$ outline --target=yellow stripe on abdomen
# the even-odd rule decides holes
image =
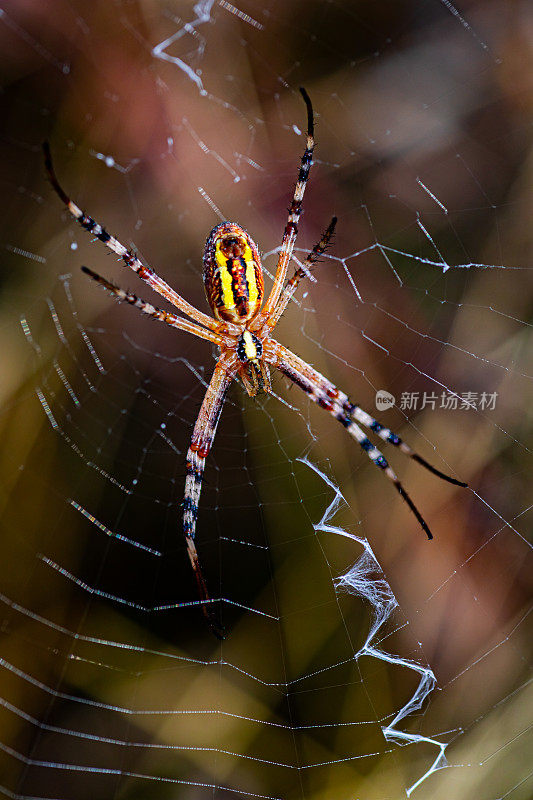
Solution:
[[[258,300],[259,294],[256,276],[256,265],[251,248],[247,245],[245,249],[244,259],[246,263],[246,281],[248,286],[250,310],[255,310]]]
[[[217,242],[215,257],[216,262],[221,281],[222,295],[222,299],[221,297],[223,307],[229,311],[235,308],[235,298],[232,286],[232,276],[227,267],[227,259],[220,251],[220,242]]]

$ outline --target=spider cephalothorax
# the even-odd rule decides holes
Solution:
[[[261,357],[263,352],[263,346],[260,339],[249,331],[245,330],[239,338],[237,348],[237,354],[240,360],[245,364],[250,362],[255,365]]]
[[[309,364],[274,339],[271,334],[291,299],[301,279],[307,276],[330,242],[336,223],[335,216],[321,238],[288,281],[287,273],[297,235],[303,197],[311,165],[314,146],[313,110],[307,93],[300,89],[307,108],[307,139],[283,237],[272,289],[263,307],[264,282],[258,248],[244,229],[234,222],[222,222],[211,231],[204,249],[204,283],[213,318],[195,308],[98,223],[80,209],[64,192],[55,176],[48,145],[44,144],[45,164],[54,189],[79,223],[123,259],[124,263],[152,288],[174,305],[183,316],[154,307],[132,293],[121,289],[87,268],[81,268],[120,300],[130,303],[146,314],[175,328],[189,332],[218,346],[220,354],[196,421],[187,455],[182,524],[189,558],[195,575],[203,611],[213,632],[221,638],[224,632],[212,609],[212,603],[200,565],[195,540],[198,506],[206,457],[211,449],[227,389],[233,380],[240,378],[249,395],[254,396],[261,388],[270,393],[269,366],[277,369],[304,391],[311,400],[327,411],[346,428],[376,466],[382,470],[415,515],[428,537],[433,538],[429,528],[385,458],[362,430],[361,425],[398,449],[444,480],[459,486],[467,485],[442,473],[417,454],[392,431],[369,415]]]

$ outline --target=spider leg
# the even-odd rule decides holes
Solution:
[[[313,248],[309,253],[301,267],[296,270],[292,278],[286,283],[279,301],[276,307],[272,312],[267,322],[270,328],[273,329],[281,317],[295,292],[302,278],[308,277],[314,265],[320,256],[326,249],[334,232],[338,217],[334,216],[319,242]]]
[[[210,330],[216,331],[220,327],[216,321],[190,304],[174,290],[149,267],[143,264],[139,258],[105,230],[101,225],[88,215],[83,212],[68,196],[61,187],[55,173],[48,142],[43,142],[43,149],[46,169],[53,188],[59,197],[74,217],[84,229],[91,233],[111,250],[121,257],[126,265],[132,269],[135,273],[153,289],[168,300],[182,312]]]
[[[250,397],[254,397],[257,393],[258,387],[256,378],[256,385],[254,386],[253,380],[250,380],[245,365],[239,369],[238,375],[247,393]]]
[[[404,448],[401,439],[378,423],[358,406],[351,403],[348,397],[311,366],[279,343],[272,339],[264,343],[264,358],[278,369],[307,393],[310,398],[337,419],[356,440],[369,457],[384,473],[410,508],[429,539],[433,538],[431,531],[407,492],[378,448],[374,446],[353,418],[354,417],[373,430],[385,440],[397,445],[406,454],[443,479],[463,487],[467,485],[442,473],[416,454],[407,444]]]
[[[250,372],[252,397],[258,396],[259,388],[259,382],[257,373],[253,365],[251,365]],[[249,394],[251,389],[247,388]],[[245,386],[246,388],[246,383]]]
[[[262,379],[264,391],[271,394],[271,385],[270,372],[268,366],[262,358],[261,358],[259,362],[259,371]]]
[[[217,334],[178,316],[170,312],[165,311],[146,302],[133,293],[122,289],[83,265],[80,269],[121,301],[129,303],[139,309],[140,311],[156,320],[163,322],[178,329],[183,330],[219,345],[221,344],[222,340]]]
[[[287,271],[298,232],[298,224],[301,212],[302,202],[312,163],[312,157],[315,144],[314,135],[313,108],[309,97],[305,89],[299,88],[307,108],[307,136],[306,147],[301,159],[301,163],[292,201],[289,210],[288,220],[284,232],[281,249],[278,258],[274,282],[270,295],[260,316],[264,319],[271,313],[278,303],[285,282]]]
[[[211,630],[218,638],[224,638],[224,632],[211,607],[211,600],[201,568],[195,542],[196,523],[198,514],[198,507],[206,458],[212,446],[226,391],[237,371],[237,356],[233,353],[227,356],[222,355],[219,359],[206,392],[196,421],[187,455],[183,521],[183,531],[186,541],[188,555],[196,579],[199,597],[202,602],[202,609]]]
[[[400,451],[415,461],[440,478],[455,485],[465,488],[468,484],[445,474],[436,468],[419,455],[406,443],[397,435],[362,409],[359,405],[351,403],[348,397],[342,406],[346,414],[374,432],[383,440],[399,448]]]

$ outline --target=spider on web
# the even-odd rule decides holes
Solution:
[[[221,639],[225,633],[212,609],[212,603],[201,567],[195,541],[196,525],[205,461],[212,446],[226,391],[233,380],[239,377],[248,393],[253,398],[261,389],[271,393],[269,366],[279,370],[306,393],[310,399],[337,419],[356,440],[374,464],[383,471],[407,504],[430,539],[433,534],[387,461],[362,430],[358,422],[442,479],[462,487],[468,485],[439,471],[418,454],[396,434],[373,418],[309,364],[274,339],[272,333],[302,279],[307,276],[331,240],[338,219],[334,216],[322,237],[309,253],[302,266],[287,281],[287,272],[296,240],[304,193],[310,172],[314,147],[314,116],[311,101],[305,89],[300,88],[307,110],[307,139],[283,237],[272,289],[263,306],[264,285],[260,255],[257,246],[245,230],[236,223],[226,221],[213,228],[206,241],[203,258],[203,275],[206,295],[214,317],[209,316],[191,305],[136,256],[72,201],[62,189],[55,174],[48,143],[43,144],[46,168],[53,187],[70,212],[81,225],[120,257],[146,283],[190,319],[155,307],[135,295],[116,286],[86,267],[81,269],[121,301],[130,303],[152,318],[211,342],[219,347],[220,353],[196,421],[187,455],[183,516],[183,532],[204,615],[213,633]]]

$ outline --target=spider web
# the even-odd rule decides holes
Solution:
[[[528,619],[531,560],[527,536],[530,517],[531,349],[531,11],[496,2],[320,3],[135,2],[38,4],[29,0],[0,6],[0,32],[4,66],[2,247],[2,483],[0,795],[11,798],[361,798],[514,798],[531,798]],[[205,310],[200,258],[206,234],[221,218],[239,220],[259,244],[271,277],[304,142],[305,110],[297,89],[306,86],[315,107],[318,144],[295,256],[303,259],[335,212],[339,218],[336,240],[282,318],[276,335],[442,470],[470,483],[466,491],[443,483],[397,452],[384,451],[436,536],[429,544],[409,510],[344,430],[279,375],[274,376],[274,396],[250,400],[238,384],[228,394],[202,490],[198,528],[199,555],[228,633],[219,644],[204,626],[180,528],[187,444],[217,354],[206,343],[142,318],[134,309],[116,305],[79,273],[83,263],[155,303],[152,293],[75,225],[45,179],[40,147],[49,138],[60,180],[72,197],[198,307]],[[376,411],[378,389],[395,397],[395,406]]]

